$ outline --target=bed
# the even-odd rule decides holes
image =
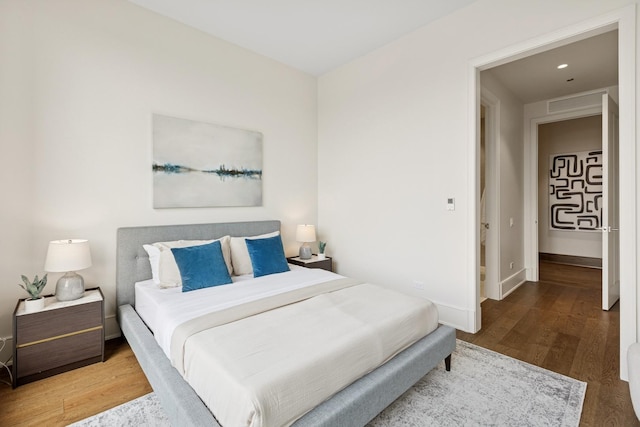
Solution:
[[[255,236],[280,230],[280,221],[256,221],[248,222],[165,226],[130,227],[118,229],[117,258],[117,310],[120,327],[173,425],[219,426],[216,419],[194,390],[174,367],[150,330],[134,308],[136,295],[135,284],[150,279],[151,271],[148,255],[142,245],[160,241],[214,239],[229,236]],[[450,364],[450,357],[455,347],[455,330],[440,324],[436,329],[396,355],[385,363],[358,379],[312,409],[291,425],[298,426],[364,426],[385,408],[439,363],[444,360],[448,371]]]

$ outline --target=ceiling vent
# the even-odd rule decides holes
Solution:
[[[609,92],[605,89],[594,91],[551,100],[547,101],[547,109],[548,113],[557,113],[602,106],[602,95]]]

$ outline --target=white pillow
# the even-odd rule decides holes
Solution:
[[[171,249],[174,248],[180,248],[203,245],[211,243],[216,240],[220,240],[224,260],[230,275],[232,270],[230,249],[229,242],[230,236],[225,236],[219,239],[209,240],[185,240],[166,242],[157,242],[150,245],[144,245],[145,249],[149,255],[153,279],[161,288],[178,287],[182,285],[181,275]],[[146,248],[145,246],[152,246],[157,252]],[[154,268],[157,272],[157,277],[153,276]],[[154,266],[154,262],[157,262],[157,267]]]
[[[234,275],[238,275],[252,274],[253,270],[251,261],[246,244],[245,239],[258,239],[278,236],[281,233],[278,231],[255,236],[245,237],[230,237],[231,261]]]
[[[152,245],[145,244],[143,247],[147,253],[149,258],[150,265],[152,273],[152,278],[155,284],[160,284],[159,274],[160,250],[156,247]]]

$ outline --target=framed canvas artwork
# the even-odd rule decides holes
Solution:
[[[157,114],[153,114],[152,120],[153,142],[153,208],[231,207],[236,206],[262,206],[262,133]]]
[[[550,159],[549,191],[550,223],[551,230],[596,231],[602,226],[602,205],[603,201],[602,192],[602,150],[588,151],[564,154],[551,154]]]

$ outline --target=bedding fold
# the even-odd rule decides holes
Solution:
[[[184,376],[184,344],[190,337],[199,332],[284,306],[308,299],[321,294],[357,285],[362,283],[354,279],[341,277],[340,278],[318,283],[305,287],[274,295],[264,298],[229,307],[200,316],[185,322],[176,327],[171,336],[171,364]]]

